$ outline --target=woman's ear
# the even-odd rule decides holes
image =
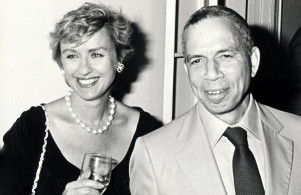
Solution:
[[[116,70],[119,74],[120,73],[124,70],[124,64],[120,62],[118,62],[118,64],[116,68]]]
[[[256,74],[258,70],[260,62],[260,52],[258,47],[254,46],[252,49],[250,59],[251,57],[251,76],[254,77],[255,77]]]

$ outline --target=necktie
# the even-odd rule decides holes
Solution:
[[[233,128],[227,128],[224,134],[235,147],[233,158],[233,174],[234,178],[235,190],[237,195],[264,195],[264,190],[259,171],[257,166],[256,161],[251,151],[248,146],[247,136],[247,132],[243,129],[239,127]]]

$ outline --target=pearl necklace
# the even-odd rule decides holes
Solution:
[[[91,133],[94,133],[96,136],[99,132],[101,134],[109,129],[109,127],[112,123],[113,118],[114,120],[114,115],[116,112],[116,107],[115,100],[113,97],[109,96],[110,106],[110,112],[109,110],[110,116],[109,114],[108,120],[102,127],[97,130],[92,128],[88,126],[80,119],[79,118],[73,111],[73,110],[70,97],[72,91],[69,91],[67,95],[65,97],[67,107],[73,118],[74,118],[76,122],[80,124],[81,127]]]

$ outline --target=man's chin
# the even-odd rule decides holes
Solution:
[[[210,105],[209,106],[205,106],[205,107],[211,114],[216,115],[222,115],[227,113],[231,111],[232,110],[225,105],[213,105],[215,106]]]

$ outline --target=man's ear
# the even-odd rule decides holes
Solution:
[[[186,73],[188,74],[187,66],[188,65],[184,62],[183,66]]]
[[[260,62],[260,52],[258,47],[254,46],[252,49],[251,54],[251,76],[254,77],[255,77],[256,74],[258,70]]]

